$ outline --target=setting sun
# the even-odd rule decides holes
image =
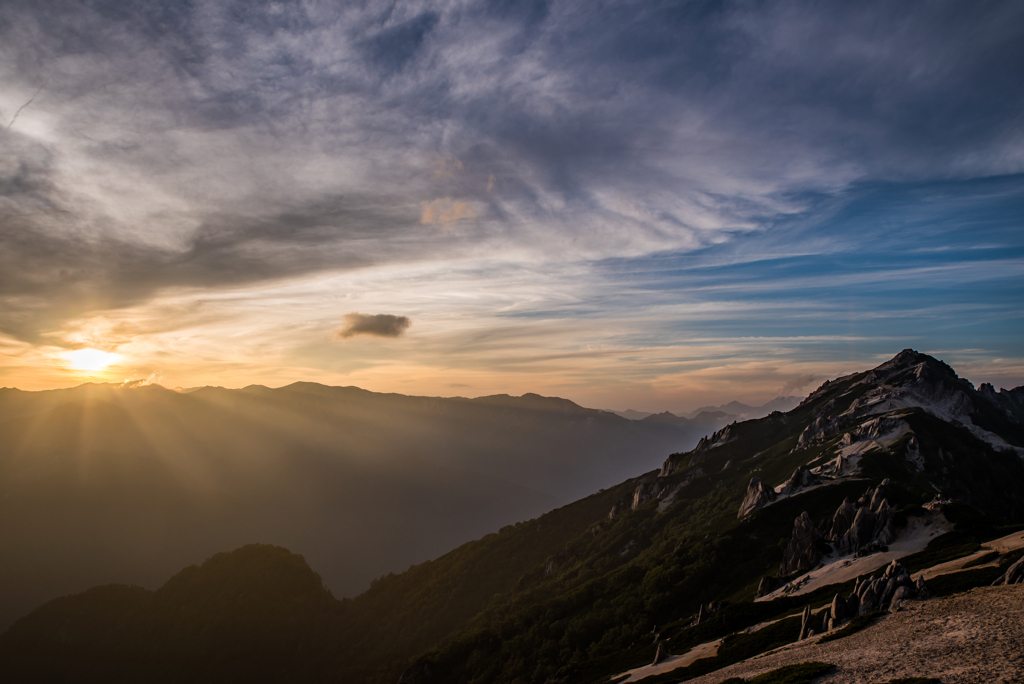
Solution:
[[[119,354],[106,352],[99,350],[90,348],[86,348],[67,353],[63,356],[70,362],[70,367],[76,370],[87,371],[101,371],[116,363],[122,358]]]

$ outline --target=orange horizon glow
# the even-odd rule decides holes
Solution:
[[[119,354],[104,351],[92,348],[85,348],[69,352],[63,354],[64,358],[69,362],[69,367],[74,370],[94,372],[103,371],[121,361],[124,358]]]

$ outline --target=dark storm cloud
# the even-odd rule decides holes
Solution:
[[[394,338],[401,336],[411,326],[411,321],[408,317],[388,314],[366,314],[354,312],[343,315],[344,322],[342,328],[335,332],[336,339],[342,340],[361,335],[377,337]]]
[[[572,245],[574,259],[686,249],[776,225],[780,219],[842,196],[854,183],[979,177],[1024,172],[1022,143],[1024,6],[1017,2],[957,3],[565,3],[492,1],[466,4],[369,2],[354,6],[315,2],[162,1],[38,3],[12,0],[0,10],[0,83],[9,94],[0,108],[0,198],[0,330],[29,340],[80,313],[135,304],[168,287],[220,288],[306,273],[451,254],[450,235],[423,227],[420,208],[442,199],[470,207],[475,223],[463,229],[463,239],[527,246],[552,254]],[[458,170],[441,174],[415,161],[432,153],[459,160]]]

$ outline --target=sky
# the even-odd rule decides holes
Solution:
[[[752,403],[809,392],[828,378],[872,367],[907,347],[939,356],[972,382],[1011,388],[1024,383],[1024,2],[561,2],[555,1],[261,2],[254,0],[5,0],[0,6],[0,385],[34,391],[90,381],[274,387],[301,380],[407,394],[458,396],[535,392],[601,408],[680,412],[735,399]]]

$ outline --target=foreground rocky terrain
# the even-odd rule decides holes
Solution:
[[[936,678],[944,684],[1010,684],[1024,681],[1024,584],[980,588],[948,597],[904,604],[898,612],[883,617],[864,630],[835,641],[819,643],[820,637],[798,642],[769,654],[753,658],[692,680],[693,684],[716,684],[732,677],[748,678],[794,663],[817,661],[837,665],[836,670],[815,681],[824,684],[867,684],[909,677]]]

